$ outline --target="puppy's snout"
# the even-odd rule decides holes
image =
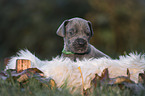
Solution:
[[[81,38],[77,38],[79,39],[76,39],[76,41],[80,47],[82,47],[86,45],[87,43],[87,41]]]
[[[88,45],[87,40],[86,40],[82,38],[77,38],[72,44],[72,49],[73,49],[75,53],[83,53],[87,51],[87,47]]]

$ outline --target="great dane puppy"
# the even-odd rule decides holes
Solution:
[[[61,24],[57,31],[57,35],[61,36],[62,38],[63,36],[64,42],[64,48],[62,52],[62,56],[65,57],[69,57],[70,59],[75,61],[77,58],[81,60],[84,58],[88,59],[91,58],[110,57],[108,56],[94,47],[94,46],[89,43],[90,38],[93,36],[93,31],[92,26],[90,21],[85,20],[81,18],[71,18],[73,19],[66,20]]]

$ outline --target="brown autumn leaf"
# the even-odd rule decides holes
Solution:
[[[145,70],[144,73],[139,73],[138,82],[145,85]]]
[[[108,68],[105,68],[102,73],[100,77],[98,74],[95,74],[94,80],[93,78],[91,83],[94,84],[92,85],[96,87],[97,85],[97,83],[99,83],[103,85],[103,84],[107,83],[109,85],[117,85],[115,84],[122,85],[126,85],[124,84],[129,83],[134,84],[135,82],[130,79],[130,73],[128,68],[127,71],[127,76],[119,76],[115,78],[109,78],[109,73]]]
[[[93,80],[92,78],[91,84],[95,87],[98,85],[96,84],[100,82],[101,83],[107,82],[105,81],[109,80],[109,77],[108,68],[105,68],[102,73],[100,77],[98,74],[95,74],[95,76]]]

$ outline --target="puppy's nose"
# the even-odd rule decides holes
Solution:
[[[82,39],[83,38],[78,38],[77,41],[79,46],[83,46],[87,43],[86,40]]]

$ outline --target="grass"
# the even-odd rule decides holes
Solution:
[[[0,80],[0,96],[71,96],[71,94],[67,89],[63,88],[62,91],[61,91],[55,88],[53,89],[52,90],[49,86],[49,84],[42,85],[39,81],[33,78],[29,80],[30,81],[25,84],[21,84],[15,81],[13,83],[12,79],[11,81],[8,81]]]
[[[25,84],[21,84],[17,82],[12,79],[9,79],[9,81],[0,80],[0,96],[81,96],[81,93],[74,93],[72,94],[66,86],[64,86],[60,89],[62,90],[55,88],[51,89],[50,85],[48,84],[46,84],[44,85],[37,80],[33,78],[31,79]],[[101,87],[98,86],[97,88],[93,88],[93,92],[88,96],[134,96],[130,93],[132,92],[128,89],[124,89],[122,90],[116,86],[117,87],[113,87],[113,88],[105,85]],[[137,95],[140,96],[144,96],[143,94],[139,94],[141,95]]]

